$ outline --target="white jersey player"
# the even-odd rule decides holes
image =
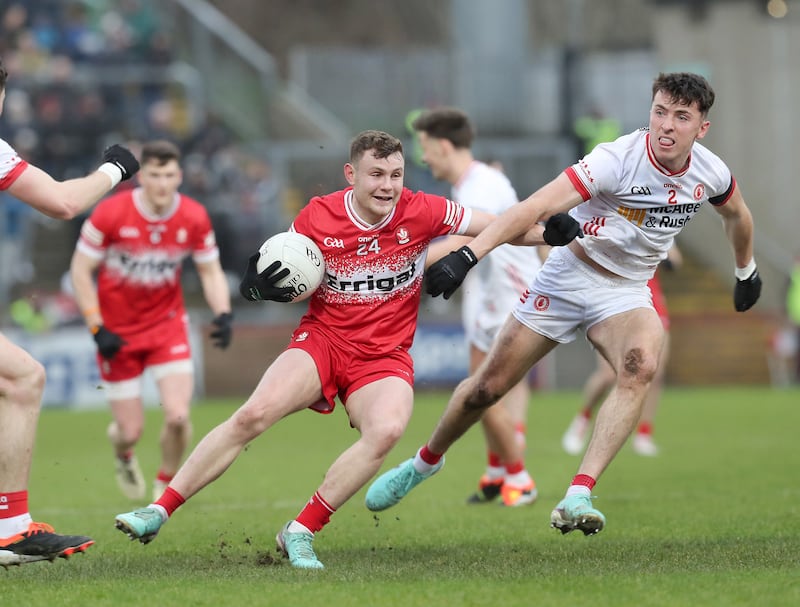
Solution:
[[[737,311],[747,311],[760,297],[761,283],[753,256],[753,219],[734,178],[721,160],[697,143],[709,131],[708,113],[716,96],[706,79],[691,73],[660,74],[653,83],[648,131],[637,132],[596,148],[590,154],[497,219],[466,247],[441,259],[429,269],[427,291],[433,295],[453,293],[471,266],[461,258],[480,259],[503,242],[509,242],[546,216],[569,210],[581,223],[586,236],[552,252],[533,281],[528,298],[513,311],[513,319],[505,325],[482,367],[456,390],[431,438],[410,465],[424,478],[440,467],[442,454],[499,398],[503,396],[535,363],[560,343],[571,341],[578,329],[585,331],[588,339],[613,367],[617,382],[599,410],[590,443],[565,496],[551,512],[551,525],[565,533],[578,529],[588,535],[602,531],[606,517],[592,506],[591,493],[595,483],[627,439],[641,415],[643,402],[657,369],[665,331],[653,306],[647,283],[679,232],[706,201],[719,213],[735,256],[734,306]],[[390,490],[404,472],[396,469],[378,478],[367,492],[368,502],[376,511],[395,504],[413,485],[400,492]]]
[[[419,137],[424,159],[435,176],[452,184],[453,198],[466,207],[498,215],[518,204],[519,199],[508,178],[500,171],[474,159],[471,147],[474,137],[474,129],[468,116],[459,108],[441,107],[424,111],[413,123]],[[526,288],[541,265],[536,249],[503,244],[488,253],[474,271],[467,275],[463,285],[462,316],[466,337],[470,347],[470,373],[474,372],[482,362],[511,311],[524,295]],[[481,422],[487,442],[487,462],[485,474],[480,479],[477,491],[468,498],[468,503],[487,503],[499,497],[505,506],[517,506],[533,503],[538,495],[535,484],[524,466],[525,423],[529,396],[528,378],[523,378],[502,400],[502,405],[488,410]],[[453,248],[454,238],[432,246],[448,251]]]

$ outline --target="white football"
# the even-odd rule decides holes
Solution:
[[[318,246],[307,236],[294,232],[282,232],[274,235],[265,241],[259,249],[259,258],[256,265],[259,274],[276,261],[280,261],[282,268],[287,268],[291,271],[288,276],[276,284],[280,287],[291,286],[294,290],[292,302],[302,301],[310,297],[322,282],[325,275],[325,265],[323,256]]]

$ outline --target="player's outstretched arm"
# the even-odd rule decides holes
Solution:
[[[77,250],[73,254],[70,266],[70,277],[73,285],[76,301],[83,314],[86,325],[92,335],[101,356],[110,361],[126,343],[120,336],[109,330],[104,326],[93,276],[100,263],[101,262]]]
[[[139,169],[139,163],[128,149],[119,145],[112,145],[104,151],[103,162],[98,170],[84,177],[61,181],[57,181],[44,171],[32,165],[27,167],[7,190],[11,195],[46,215],[53,218],[67,220],[81,214],[117,185],[121,181],[131,178]]]
[[[737,185],[728,201],[724,204],[714,208],[722,217],[725,232],[734,249],[736,283],[734,289],[734,306],[737,311],[743,312],[751,308],[759,299],[762,287],[762,281],[755,262],[753,246],[754,225],[752,215],[743,198]]]
[[[215,327],[210,336],[214,345],[222,349],[226,349],[230,345],[233,334],[233,317],[231,310],[230,292],[227,279],[218,258],[208,262],[197,263],[196,267],[206,301],[215,316],[212,322]]]

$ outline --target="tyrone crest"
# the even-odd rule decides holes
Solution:
[[[396,237],[398,244],[402,245],[407,244],[410,240],[410,235],[406,227],[402,226],[397,229],[396,233]]]

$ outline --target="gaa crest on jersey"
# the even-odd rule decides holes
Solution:
[[[542,295],[537,295],[534,299],[533,304],[533,308],[537,311],[545,311],[549,308],[550,302],[549,297]]]
[[[181,228],[177,231],[176,236],[176,241],[181,244],[186,243],[188,238],[188,233],[186,229],[185,228]]]
[[[158,224],[160,225],[151,225],[147,227],[150,232],[150,242],[153,244],[157,244],[161,242],[162,238],[162,232],[166,231],[166,226]]]
[[[408,229],[404,226],[400,226],[396,232],[396,237],[398,244],[403,245],[407,244],[410,240],[410,235]]]
[[[695,201],[701,200],[704,196],[705,192],[705,188],[704,184],[700,183],[695,186],[693,192],[693,197]]]
[[[304,341],[309,337],[309,333],[307,331],[303,331],[297,335],[293,341],[300,342]]]

